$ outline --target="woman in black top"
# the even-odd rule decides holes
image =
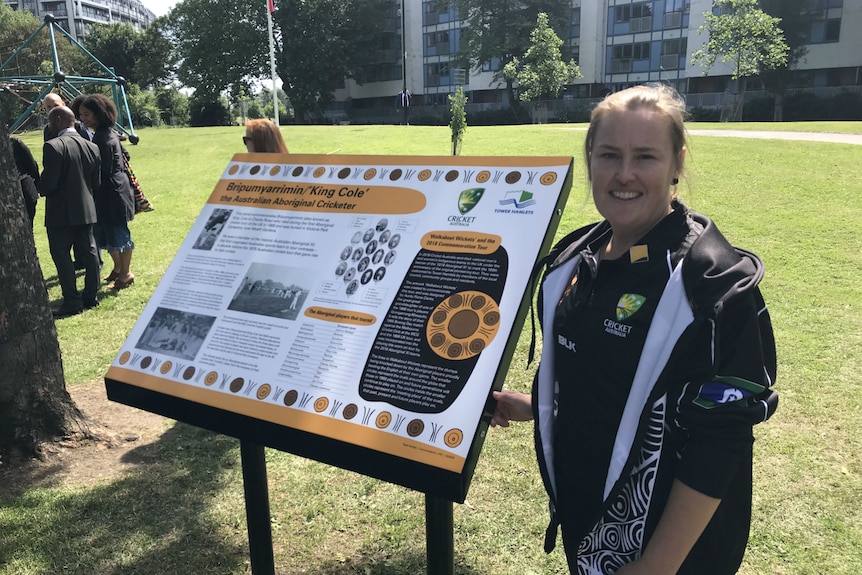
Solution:
[[[571,572],[586,575],[731,575],[738,570],[747,543],[751,510],[753,425],[770,417],[778,402],[770,388],[775,378],[776,357],[770,320],[758,288],[764,269],[756,255],[731,247],[709,218],[688,209],[675,197],[686,154],[684,103],[672,88],[640,86],[610,95],[593,110],[584,150],[595,205],[605,220],[570,233],[548,255],[538,301],[544,346],[531,396],[510,391],[494,392],[497,404],[491,425],[508,426],[510,421],[535,420],[538,464],[551,502],[551,520],[546,537],[546,550],[553,550],[559,526]]]
[[[94,132],[92,141],[98,145],[101,156],[101,185],[95,194],[98,222],[94,227],[94,235],[99,247],[107,250],[113,260],[113,270],[104,280],[114,283],[109,287],[116,290],[124,289],[134,283],[134,276],[129,269],[134,246],[128,226],[134,215],[134,195],[125,168],[119,139],[112,129],[117,119],[117,109],[110,99],[100,94],[91,94],[81,101],[79,111],[81,121]]]

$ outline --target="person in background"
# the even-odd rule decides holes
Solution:
[[[38,199],[38,187],[40,180],[39,168],[29,148],[19,138],[11,137],[13,155],[25,205],[26,211],[28,215],[32,226],[35,216]]]
[[[254,119],[246,122],[246,131],[243,141],[249,153],[261,152],[266,153],[289,153],[278,126],[268,119]]]
[[[771,389],[777,371],[772,325],[758,287],[764,267],[755,254],[732,247],[709,218],[687,208],[675,194],[686,157],[685,104],[673,88],[640,86],[609,95],[593,110],[583,149],[595,207],[605,220],[570,233],[546,256],[538,303],[544,345],[531,396],[508,390],[492,393],[497,402],[490,425],[507,427],[511,421],[534,420],[538,464],[550,498],[551,519],[545,539],[546,552],[554,548],[559,527],[572,574],[729,575],[738,572],[749,536],[752,492],[753,425],[769,418],[777,406],[777,396]]]
[[[69,107],[73,112],[76,119],[74,126],[77,133],[90,142],[92,139],[92,134],[83,124],[79,119],[77,106],[84,96],[78,95],[70,102]],[[67,106],[60,95],[51,91],[42,99],[42,107],[48,113],[56,107]],[[43,128],[43,140],[46,141],[58,135],[51,127],[50,122]],[[79,258],[77,252],[74,252],[74,265],[76,270],[84,270],[83,258]],[[101,256],[99,253],[99,264],[101,269]]]
[[[409,113],[412,96],[407,88],[405,86],[397,96],[396,106],[400,111],[400,125],[409,125]]]
[[[42,105],[45,111],[49,113],[53,108],[66,105],[61,96],[53,92],[49,92],[42,100]],[[76,120],[74,126],[77,133],[88,140],[92,140],[92,135],[80,121]],[[43,131],[44,142],[58,135],[51,129],[50,123],[48,123]],[[77,110],[73,109],[76,119],[78,116]],[[79,100],[83,96],[77,96],[74,101]]]
[[[101,184],[95,194],[98,222],[94,229],[97,245],[108,252],[113,262],[113,269],[105,279],[113,290],[121,290],[133,285],[135,278],[130,269],[134,246],[128,224],[134,217],[135,208],[133,191],[124,167],[124,161],[119,139],[112,129],[117,119],[117,111],[113,102],[108,98],[100,94],[92,94],[83,99],[80,104],[79,111],[80,117],[85,126],[94,131],[93,141],[99,148],[101,155]]]
[[[57,105],[48,115],[50,128],[58,135],[43,143],[43,171],[40,182],[40,192],[45,198],[45,223],[51,256],[56,266],[58,279],[63,295],[63,304],[52,312],[55,318],[67,317],[99,305],[97,294],[99,286],[99,265],[96,245],[92,230],[97,217],[93,194],[101,182],[101,162],[99,147],[80,136],[74,128],[75,116],[69,108]],[[84,289],[79,293],[76,283],[75,268],[70,253],[73,246],[77,255],[85,270]]]

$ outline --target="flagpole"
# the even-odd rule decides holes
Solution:
[[[274,4],[273,0],[267,0],[267,16],[268,30],[270,58],[272,89],[274,112],[274,121],[277,126],[280,126],[279,115],[279,111],[276,82],[277,74],[276,70],[275,49],[273,31],[273,25],[272,14],[274,10]]]

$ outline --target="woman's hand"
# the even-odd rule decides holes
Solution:
[[[495,410],[490,423],[491,427],[509,427],[511,421],[529,421],[533,419],[531,400],[531,396],[523,393],[506,390],[494,391],[492,395],[496,402]]]

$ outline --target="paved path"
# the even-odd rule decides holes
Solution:
[[[764,139],[775,139],[792,140],[813,141],[848,144],[862,145],[862,134],[823,133],[817,132],[768,131],[722,130],[710,130],[695,129],[689,130],[689,134],[700,136],[734,137]]]

